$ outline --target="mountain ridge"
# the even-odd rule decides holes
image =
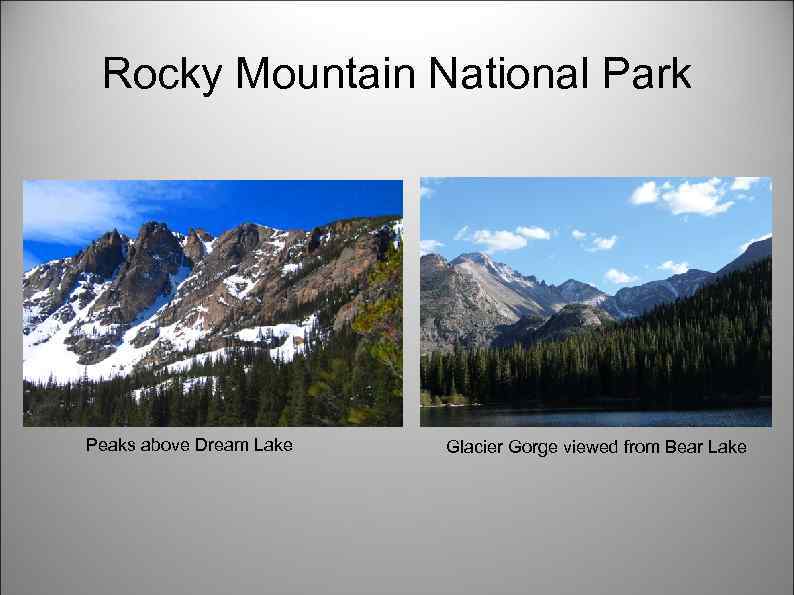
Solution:
[[[402,242],[402,219],[397,215],[340,219],[306,230],[283,230],[255,223],[242,223],[216,236],[202,229],[191,227],[186,234],[171,230],[165,222],[146,221],[134,239],[111,229],[72,256],[42,263],[23,274],[23,373],[26,379],[46,381],[51,373],[56,380],[74,380],[84,374],[97,378],[128,374],[138,366],[165,366],[186,352],[216,352],[247,328],[274,329],[281,323],[293,323],[286,335],[272,337],[272,349],[288,343],[295,348],[275,353],[286,358],[300,351],[300,336],[321,323],[332,330],[350,322],[365,303],[361,295],[372,289],[368,273]]]
[[[458,345],[468,348],[508,343],[511,338],[536,337],[541,324],[539,319],[549,320],[568,305],[579,304],[599,309],[609,318],[619,320],[638,316],[659,305],[692,295],[707,284],[734,270],[748,266],[771,254],[771,237],[753,243],[739,256],[716,273],[695,269],[663,279],[624,288],[611,295],[592,285],[570,278],[558,286],[540,281],[533,275],[524,275],[482,253],[465,253],[449,261],[436,254],[422,256],[420,268],[421,288],[421,352],[426,353],[436,350],[449,351]],[[466,304],[454,298],[455,288],[465,287],[479,298]],[[437,300],[439,294],[445,295],[446,304],[453,304],[451,311]],[[457,279],[454,287],[447,281],[453,277]]]

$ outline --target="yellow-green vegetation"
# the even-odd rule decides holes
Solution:
[[[471,401],[466,396],[459,394],[440,396],[433,396],[428,390],[422,390],[420,393],[420,405],[423,407],[461,406],[470,405]]]
[[[451,395],[447,397],[446,404],[449,405],[465,405],[469,404],[469,400],[465,397],[459,394],[454,394],[456,395]]]
[[[398,248],[389,247],[384,260],[378,262],[369,276],[369,287],[379,288],[375,295],[366,295],[359,311],[352,324],[353,330],[366,338],[371,355],[377,360],[388,366],[400,381],[402,380],[402,281],[403,249],[401,243]]]
[[[355,424],[401,425],[402,415],[402,380],[403,376],[402,355],[402,276],[403,248],[402,243],[397,247],[389,246],[383,259],[377,263],[368,278],[368,288],[351,326],[354,332],[363,337],[356,353],[357,371],[375,368],[373,380],[377,379],[385,384],[369,411],[358,407],[352,407],[348,416],[348,423]],[[375,366],[367,365],[368,360]]]
[[[431,406],[433,404],[433,400],[432,396],[430,392],[426,390],[422,390],[420,393],[420,405],[423,407]]]

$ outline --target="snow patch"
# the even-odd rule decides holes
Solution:
[[[184,248],[186,244],[188,239],[186,235],[176,231],[171,231],[172,235],[177,241],[182,248]]]
[[[295,355],[303,352],[305,348],[305,340],[308,334],[317,325],[317,315],[313,314],[299,324],[284,323],[270,326],[261,326],[244,329],[234,334],[240,341],[251,342],[256,342],[269,337],[284,339],[283,344],[270,350],[270,358],[291,361]]]
[[[404,224],[402,219],[395,221],[392,225],[391,229],[395,238],[393,241],[393,248],[398,249],[403,237],[404,233]]]
[[[226,278],[223,282],[226,287],[228,293],[239,300],[243,300],[253,288],[256,282],[240,275],[234,274]]]
[[[169,372],[180,373],[186,371],[196,364],[203,364],[216,361],[219,359],[225,359],[228,355],[229,350],[226,347],[209,352],[201,353],[185,359],[174,362],[166,366],[166,368]]]
[[[118,328],[117,325],[105,325],[90,314],[91,308],[112,282],[97,283],[87,286],[87,281],[81,280],[64,306],[72,309],[75,315],[72,320],[64,324],[51,315],[29,334],[23,337],[23,378],[33,381],[46,381],[51,376],[62,382],[79,380],[84,374],[91,380],[106,379],[127,374],[156,346],[168,341],[178,350],[190,349],[207,334],[203,327],[203,318],[199,317],[192,325],[186,327],[180,322],[159,329],[159,338],[142,347],[135,347],[132,342],[141,330],[158,326],[157,318],[171,302],[171,298],[192,272],[189,267],[181,267],[177,273],[171,276],[171,293],[158,296],[155,302],[138,315],[129,329],[125,331],[113,354],[100,362],[90,365],[78,364],[79,355],[70,350],[66,341],[72,334],[82,334],[96,336],[109,333]],[[90,289],[96,297],[81,309],[78,300],[71,300],[71,296],[78,295]]]
[[[214,388],[216,376],[200,376],[184,379],[182,382],[182,386],[183,394],[191,390],[198,385],[199,387],[209,383],[211,388]],[[141,397],[149,391],[157,391],[167,387],[178,380],[174,378],[171,378],[154,386],[138,388],[133,390],[132,393],[133,398],[138,402],[140,402]]]
[[[302,263],[288,263],[283,266],[281,276],[286,276],[297,271],[301,269],[303,265]]]
[[[277,239],[269,242],[268,243],[274,246],[275,250],[275,252],[281,252],[285,247],[286,243],[282,240]]]

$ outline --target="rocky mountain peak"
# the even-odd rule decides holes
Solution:
[[[497,261],[487,254],[480,252],[462,254],[449,263],[454,266],[471,264],[473,263],[482,267],[486,270],[501,278],[507,283],[513,283],[517,281],[533,285],[537,284],[546,287],[547,285],[545,281],[539,281],[535,275],[526,276],[519,273],[509,265],[505,263]]]
[[[698,269],[690,268],[684,273],[674,275],[669,278],[670,280],[674,279],[678,279],[682,280],[700,278],[698,277],[708,276],[712,274],[710,272]]]
[[[128,263],[131,267],[153,267],[158,268],[162,265],[169,268],[180,266],[182,259],[182,249],[178,239],[165,223],[151,221],[142,225],[129,253]]]
[[[170,277],[176,275],[180,268],[188,265],[177,237],[171,232],[166,224],[152,221],[141,226],[138,236],[128,252],[126,261],[108,289],[97,300],[92,309],[92,314],[96,314],[103,323],[124,325],[133,321],[142,310],[151,306],[160,295],[164,295],[171,291]],[[110,304],[118,306],[114,309],[109,309]],[[119,332],[124,329],[119,327]]]
[[[94,242],[80,254],[76,267],[81,272],[92,273],[106,279],[111,277],[116,270],[126,259],[127,238],[114,229],[106,233]]]
[[[456,265],[468,261],[484,265],[493,265],[495,264],[492,258],[486,254],[481,252],[463,253],[449,263],[452,265]]]
[[[771,237],[753,242],[745,249],[745,254],[756,259],[764,258],[772,255],[772,238]]]
[[[606,298],[606,294],[597,288],[591,285],[571,278],[558,286],[557,289],[565,300],[573,303],[590,302],[602,296]]]
[[[717,276],[722,276],[746,267],[762,259],[772,256],[772,237],[754,242],[749,245],[742,254],[717,272]]]
[[[577,280],[570,278],[564,282],[557,287],[561,290],[579,290],[591,287],[593,287],[588,284]]]
[[[211,249],[210,247],[213,240],[213,236],[201,228],[195,229],[191,227],[188,232],[183,245],[183,250],[185,255],[194,265],[201,261],[208,253]]]
[[[614,320],[609,314],[600,308],[585,304],[567,304],[560,311],[553,315],[540,327],[535,332],[534,341],[559,340],[580,332],[585,329],[596,328]]]
[[[164,223],[148,222],[142,226],[130,252],[129,259],[130,268],[135,267],[143,267],[157,270],[164,268],[174,272],[182,263],[182,248],[178,239]]]
[[[213,236],[203,229],[201,228],[194,228],[190,227],[189,230],[188,236],[194,236],[202,241],[207,242],[213,240]]]
[[[214,250],[217,254],[216,258],[226,263],[238,264],[250,253],[257,249],[261,243],[274,240],[276,236],[287,233],[276,229],[251,223],[244,223],[223,233],[217,240]]]
[[[144,241],[150,238],[155,238],[163,234],[166,235],[173,236],[166,223],[154,221],[150,221],[141,225],[136,242],[137,241]]]

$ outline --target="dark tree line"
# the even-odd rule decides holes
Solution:
[[[456,397],[477,403],[530,402],[583,404],[610,399],[632,400],[649,407],[680,407],[697,406],[709,400],[752,400],[771,395],[771,356],[772,270],[771,259],[765,259],[746,269],[735,272],[703,288],[691,297],[658,307],[642,316],[598,330],[587,331],[559,341],[492,349],[459,350],[445,354],[438,352],[421,358],[421,381],[423,400]]]
[[[228,347],[225,357],[194,364],[182,373],[141,373],[105,381],[93,381],[86,378],[74,383],[24,383],[24,425],[65,426],[278,426],[400,425],[402,402],[396,405],[388,396],[393,392],[395,381],[365,350],[358,349],[361,339],[347,327],[334,334],[321,346],[309,336],[306,351],[288,362],[270,358],[267,344]]]

